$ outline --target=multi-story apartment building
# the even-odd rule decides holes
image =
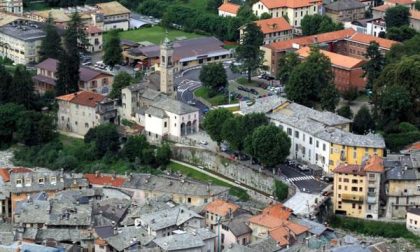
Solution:
[[[279,41],[287,40],[293,38],[293,27],[289,24],[285,18],[281,17],[278,18],[274,18],[255,21],[255,22],[260,28],[264,36],[264,44],[268,44]],[[241,41],[244,34],[244,30],[246,26],[242,26],[240,29],[240,33]]]
[[[314,0],[301,0],[297,1],[283,0],[261,0],[252,5],[252,10],[255,15],[259,17],[264,13],[268,13],[274,18],[283,17],[287,17],[291,25],[295,28],[298,34],[300,29],[301,24],[301,20],[307,15],[313,15],[319,13],[319,8],[322,4],[322,1]]]
[[[333,189],[334,193],[333,198],[333,202],[334,212],[357,218],[363,218],[378,219],[380,212],[380,202],[379,200],[381,184],[381,176],[384,171],[383,159],[374,154],[365,162],[361,165],[341,164],[334,169],[334,185]]]
[[[111,90],[112,85],[114,76],[110,73],[91,68],[92,67],[81,66],[79,70],[80,76],[79,85],[79,89],[85,91],[89,91],[99,93],[105,95],[109,94]],[[33,76],[34,86],[35,91],[41,94],[45,93],[47,91],[51,91],[55,89],[56,82],[57,78],[56,74],[59,62],[58,60],[49,58],[34,66],[37,70],[37,75]]]
[[[37,62],[39,59],[39,55],[38,53],[42,40],[46,35],[41,24],[37,22],[33,22],[23,19],[19,19],[4,25],[0,27],[0,56],[9,58],[18,64],[27,64],[33,62]]]
[[[113,123],[117,115],[116,109],[114,105],[114,101],[102,95],[93,92],[85,91],[81,91],[74,93],[57,97],[58,106],[59,108],[57,113],[58,117],[57,122],[57,128],[63,131],[72,133],[83,137],[89,130],[89,129],[104,123]]]
[[[88,46],[86,49],[87,51],[92,52],[97,52],[102,50],[103,44],[103,31],[99,27],[92,25],[90,25],[86,27],[86,33],[89,45]]]
[[[1,0],[0,3],[0,11],[20,15],[24,14],[23,13],[23,0]]]
[[[244,102],[240,102],[240,110],[242,114],[246,114],[255,112],[260,113],[265,113],[271,122],[285,131],[291,139],[291,145],[289,158],[296,159],[322,168],[324,172],[329,173],[341,163],[356,164],[361,164],[367,157],[375,154],[381,157],[384,155],[385,143],[383,139],[380,135],[371,133],[364,135],[359,135],[349,132],[350,128],[351,120],[327,111],[319,111],[301,105],[280,97],[273,96],[257,99],[254,104],[249,105]]]
[[[101,3],[96,4],[96,8],[97,8],[99,13],[103,14],[104,19],[103,30],[108,31],[113,29],[117,29],[128,30],[131,13],[132,12],[117,1],[111,1],[113,2]]]

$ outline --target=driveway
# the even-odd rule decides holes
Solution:
[[[279,166],[279,173],[285,177],[286,177],[286,180],[294,184],[298,187],[301,192],[304,192],[313,194],[317,194],[323,191],[328,185],[328,184],[315,178],[316,177],[312,176],[310,171],[304,172],[301,171],[293,167],[283,164]]]

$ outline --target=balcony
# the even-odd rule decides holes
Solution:
[[[376,197],[376,192],[368,192],[368,197]]]
[[[363,202],[363,197],[362,195],[346,194],[342,194],[342,199],[343,201],[358,202]]]

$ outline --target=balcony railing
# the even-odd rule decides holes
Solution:
[[[346,194],[342,194],[342,200],[345,201],[359,202],[363,202],[363,197],[362,195]]]

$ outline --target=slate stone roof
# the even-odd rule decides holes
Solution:
[[[195,235],[188,233],[184,233],[180,234],[176,234],[164,237],[162,237],[158,238],[152,241],[164,251],[190,250],[196,248],[200,248],[204,246],[205,244],[202,239],[201,239]]]
[[[114,248],[118,251],[123,251],[123,250],[136,244],[145,245],[149,244],[153,239],[153,237],[148,235],[147,231],[141,228],[137,228],[133,226],[129,226],[131,227],[122,227],[117,229],[117,234],[106,238],[104,238],[110,246]]]
[[[252,231],[246,223],[248,222],[248,219],[253,215],[247,214],[244,214],[237,216],[222,223],[223,225],[227,226],[232,233],[237,237],[238,237],[245,234],[252,233]]]
[[[161,210],[153,213],[145,214],[140,215],[142,226],[146,225],[150,228],[155,231],[163,229],[169,227],[179,226],[191,219],[196,218],[202,219],[204,217],[182,206],[178,206],[173,208]]]
[[[357,0],[339,0],[335,2],[333,2],[325,6],[326,9],[328,10],[328,9],[336,11],[342,11],[347,10],[360,9],[365,8],[365,5],[359,1]]]
[[[153,107],[179,115],[187,114],[190,113],[197,112],[200,110],[197,108],[189,105],[174,99],[169,98],[167,99],[162,99],[162,100],[152,104],[152,108]]]

